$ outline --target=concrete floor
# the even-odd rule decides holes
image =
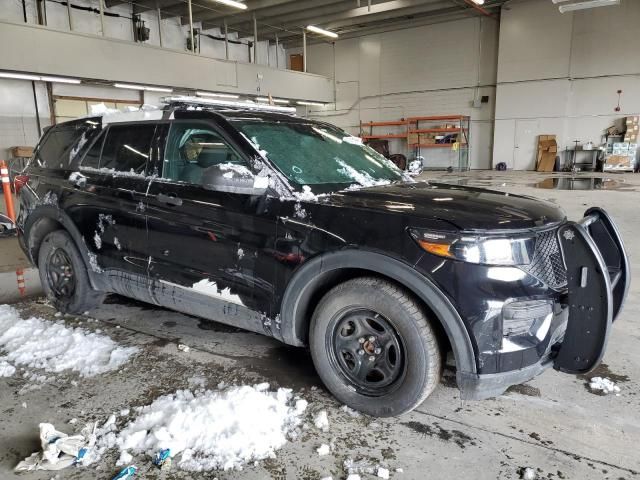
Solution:
[[[21,391],[27,382],[19,378],[0,379],[0,404],[3,410],[0,425],[0,479],[14,478],[11,470],[17,462],[39,448],[37,434],[38,422],[51,422],[70,433],[69,419],[76,417],[82,421],[105,420],[110,413],[128,406],[146,405],[159,396],[188,386],[187,379],[197,374],[205,376],[211,389],[220,381],[231,383],[267,381],[274,386],[290,387],[310,401],[309,412],[327,408],[331,425],[330,432],[308,431],[301,439],[287,444],[275,458],[239,472],[215,472],[218,479],[317,479],[332,473],[334,480],[345,478],[341,465],[346,458],[389,464],[394,479],[448,478],[519,479],[519,468],[530,466],[537,470],[538,478],[561,479],[627,479],[640,477],[640,329],[637,319],[640,312],[640,281],[633,282],[626,306],[611,335],[608,351],[598,373],[616,380],[622,390],[620,396],[598,396],[586,389],[586,379],[550,371],[523,386],[514,387],[507,395],[481,402],[461,402],[451,376],[447,376],[431,397],[412,413],[396,419],[352,418],[339,409],[340,405],[323,389],[306,351],[281,345],[272,339],[115,297],[88,318],[67,317],[64,321],[91,329],[98,328],[123,344],[140,346],[144,352],[119,371],[83,380],[75,388],[70,382],[77,377],[69,374],[56,376],[56,381],[33,391]],[[486,187],[545,198],[562,206],[570,218],[579,218],[589,205],[604,206],[617,221],[627,245],[635,278],[640,277],[640,175],[599,175],[613,180],[597,182],[597,190],[553,190],[554,183],[575,188],[595,183],[583,176],[581,181],[557,180],[566,176],[517,172],[471,172],[463,174],[430,173],[423,176],[444,181]],[[117,471],[113,455],[103,459],[98,469],[70,469],[59,473],[61,479],[110,479]],[[161,473],[150,465],[150,460],[139,456],[134,463],[142,468],[140,478],[213,478],[214,474]],[[16,304],[24,313],[53,318],[54,311],[37,298]],[[334,439],[337,453],[319,458],[314,449]],[[50,479],[53,473],[28,473],[21,478]],[[192,346],[188,353],[177,350],[178,342]],[[393,473],[399,466],[405,473]]]

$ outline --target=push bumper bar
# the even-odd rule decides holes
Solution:
[[[526,382],[551,366],[560,371],[573,374],[582,374],[590,372],[600,363],[605,351],[612,324],[620,313],[628,291],[630,280],[629,262],[617,227],[605,211],[599,208],[591,208],[585,212],[584,218],[578,222],[567,222],[560,227],[557,233],[567,271],[567,288],[568,318],[563,340],[558,346],[549,345],[549,351],[539,362],[522,369],[492,374],[465,374],[459,371],[457,377],[462,399],[484,399],[502,394],[509,386]]]
[[[618,229],[605,211],[599,208],[591,208],[585,212],[584,218],[578,222],[567,222],[558,229],[558,237],[567,269],[569,315],[566,333],[554,362],[554,368],[562,372],[578,374],[588,373],[599,364],[604,354],[612,324],[620,312],[628,291],[630,280],[629,262]]]

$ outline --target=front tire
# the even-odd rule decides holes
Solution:
[[[399,415],[410,411],[422,403],[434,390],[440,379],[442,368],[442,359],[436,336],[421,306],[405,290],[385,280],[372,277],[360,277],[340,284],[327,293],[319,303],[312,318],[310,330],[310,344],[312,357],[318,373],[326,386],[338,399],[352,408],[374,416],[386,417]]]
[[[58,311],[65,313],[79,314],[92,309],[101,304],[104,297],[104,293],[93,290],[89,280],[86,266],[74,242],[67,232],[63,230],[57,230],[47,235],[43,241],[39,251],[38,260],[39,275],[44,292]]]

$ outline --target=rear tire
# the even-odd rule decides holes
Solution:
[[[81,314],[100,305],[104,298],[104,293],[95,290],[91,287],[86,266],[74,242],[67,232],[63,230],[57,230],[47,235],[43,241],[39,251],[38,259],[39,275],[44,292],[57,310],[64,313]]]
[[[318,373],[326,386],[340,401],[352,408],[374,416],[386,417],[399,415],[410,411],[422,403],[432,392],[440,380],[442,369],[442,358],[436,336],[421,306],[405,290],[385,280],[372,277],[363,277],[350,280],[335,287],[324,296],[315,310],[310,327],[310,345],[312,357]]]

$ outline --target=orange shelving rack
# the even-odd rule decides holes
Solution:
[[[394,121],[360,122],[360,135],[363,140],[380,139],[403,139],[407,141],[407,149],[414,151],[416,157],[424,157],[426,163],[425,168],[434,168],[429,165],[430,157],[422,154],[422,149],[449,149],[450,155],[450,161],[446,168],[451,168],[459,170],[469,170],[469,145],[470,117],[462,115],[442,115],[440,116],[426,116],[410,117]],[[404,127],[399,131],[391,133],[374,133],[374,127]],[[455,139],[451,138],[450,141],[445,141],[448,135],[455,135]],[[444,134],[442,140],[431,134]],[[430,135],[428,138],[423,135]]]

